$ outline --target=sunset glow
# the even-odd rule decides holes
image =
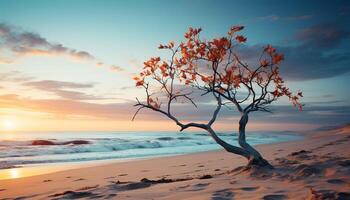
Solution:
[[[9,170],[10,176],[12,179],[15,178],[20,178],[21,176],[18,170],[19,169],[14,169],[16,168],[12,169]]]
[[[4,119],[2,122],[2,129],[6,131],[10,131],[15,130],[16,126],[14,121],[10,119]]]

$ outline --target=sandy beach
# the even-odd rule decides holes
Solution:
[[[223,151],[214,151],[184,155],[108,164],[69,170],[35,176],[0,181],[0,195],[1,199],[106,199],[213,199],[217,200],[242,199],[350,199],[350,154],[348,150],[350,142],[350,125],[330,130],[306,133],[303,140],[273,144],[259,145],[257,147],[273,165],[276,169],[246,169],[242,167],[246,164],[247,160]]]

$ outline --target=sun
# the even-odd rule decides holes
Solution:
[[[15,125],[14,121],[9,119],[4,119],[6,120],[3,120],[2,126],[3,124],[3,129],[8,131],[13,130],[15,129]]]

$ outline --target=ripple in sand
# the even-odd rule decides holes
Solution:
[[[285,195],[275,194],[271,194],[273,195],[267,195],[263,196],[263,200],[282,200],[287,199],[287,196]]]
[[[333,184],[338,184],[336,185],[341,184],[346,184],[346,182],[344,180],[340,179],[330,179],[328,180],[327,181],[327,182]]]
[[[233,199],[233,198],[235,194],[234,192],[233,192],[229,189],[222,189],[224,190],[219,190],[214,192],[212,196],[212,200],[229,200]]]
[[[260,187],[243,187],[238,189],[241,189],[239,190],[248,191],[254,191],[258,189]]]

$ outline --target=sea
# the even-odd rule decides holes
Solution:
[[[77,162],[81,163],[90,161],[113,160],[121,161],[166,156],[186,154],[222,149],[207,133],[203,132],[130,132],[16,132],[0,133],[0,166],[8,166],[10,165],[23,167],[27,165],[38,164],[44,165],[51,163],[64,163]],[[265,144],[302,139],[300,134],[289,132],[252,132],[247,134],[247,140],[251,145]],[[50,141],[56,144],[62,144],[76,140],[83,140],[88,142],[88,144],[44,145],[31,145],[36,140],[45,140]],[[219,137],[231,144],[237,145],[237,133],[218,133]]]

